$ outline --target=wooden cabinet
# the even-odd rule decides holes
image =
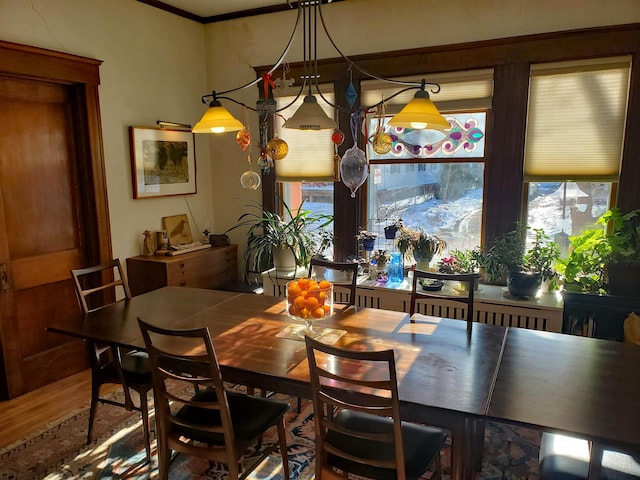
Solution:
[[[132,257],[126,259],[128,281],[133,295],[137,295],[166,286],[183,286],[187,287],[215,289],[237,281],[238,274],[237,251],[237,245],[221,246],[174,256],[142,256]]]

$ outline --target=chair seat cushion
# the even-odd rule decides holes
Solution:
[[[542,438],[539,457],[540,465],[540,480],[580,480],[588,478],[590,456],[589,441],[565,435],[548,433],[544,432]],[[606,480],[628,480],[640,478],[640,456],[611,450],[605,449],[602,462],[601,479]]]
[[[151,366],[148,354],[146,352],[134,351],[126,354],[122,355],[122,370],[126,380],[130,384],[151,384]]]
[[[239,393],[228,392],[227,395],[234,434],[237,440],[246,441],[256,438],[271,426],[277,424],[282,416],[287,412],[290,406],[287,402],[272,399],[268,399]],[[208,426],[221,426],[221,420],[219,411],[186,405],[175,415],[182,420],[195,425]],[[198,429],[181,426],[175,426],[174,431],[191,439],[214,445],[224,445],[224,436],[220,433],[206,432]],[[195,401],[208,402],[217,402],[217,395],[214,389],[207,388],[199,391],[191,399]]]
[[[402,433],[405,462],[405,467],[407,478],[419,478],[431,464],[445,443],[446,433],[441,429],[406,422],[402,422]],[[375,459],[389,459],[395,457],[395,449],[390,443],[359,438],[333,431],[329,431],[326,438],[326,442],[345,452],[364,458]],[[348,429],[365,433],[393,433],[393,420],[389,418],[346,410],[342,410],[335,418],[336,423]],[[334,455],[329,455],[328,462],[335,467],[359,475],[379,479],[396,479],[396,470],[383,469],[349,461]]]

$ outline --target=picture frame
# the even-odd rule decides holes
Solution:
[[[197,193],[197,176],[194,143],[194,134],[187,130],[169,129],[165,128],[129,126],[133,193],[133,199],[192,194]]]

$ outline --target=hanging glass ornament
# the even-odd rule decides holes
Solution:
[[[261,183],[261,179],[260,175],[252,170],[252,162],[250,154],[247,156],[250,170],[246,171],[242,174],[240,178],[240,182],[243,188],[248,189],[255,190],[259,187]]]
[[[365,182],[368,176],[369,167],[365,152],[359,148],[356,144],[358,124],[360,123],[360,117],[361,111],[351,113],[350,124],[352,136],[354,140],[354,145],[345,152],[340,162],[340,173],[341,181],[350,189],[352,198],[355,198],[355,193],[360,186]]]
[[[283,140],[276,136],[267,143],[267,154],[274,160],[280,160],[286,157],[288,153],[288,144]]]
[[[373,137],[372,142],[373,149],[377,154],[382,155],[390,152],[392,148],[392,139],[390,135],[386,133],[382,132],[383,133],[378,133]]]
[[[340,146],[344,141],[345,136],[343,132],[338,129],[335,129],[333,133],[331,137],[331,138],[333,142],[336,146]]]
[[[340,177],[342,181],[351,191],[351,197],[355,198],[355,193],[360,186],[364,183],[368,175],[368,163],[366,157],[365,152],[355,145],[345,152],[340,162]]]
[[[236,141],[242,150],[245,151],[248,147],[249,146],[251,141],[251,137],[249,131],[244,128],[240,130],[239,130],[236,135]]]

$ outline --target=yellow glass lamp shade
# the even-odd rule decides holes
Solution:
[[[298,109],[283,125],[284,128],[307,130],[336,129],[337,125],[335,121],[329,117],[318,103],[314,95],[308,94],[304,99],[302,104]]]
[[[450,128],[450,124],[439,112],[429,97],[428,92],[421,90],[415,94],[414,99],[409,102],[401,111],[390,119],[388,125],[394,127],[418,129],[432,129],[441,130]]]
[[[235,118],[221,105],[219,101],[216,100],[211,102],[208,109],[198,123],[193,127],[192,132],[195,133],[221,133],[240,130],[244,128],[244,124]]]

